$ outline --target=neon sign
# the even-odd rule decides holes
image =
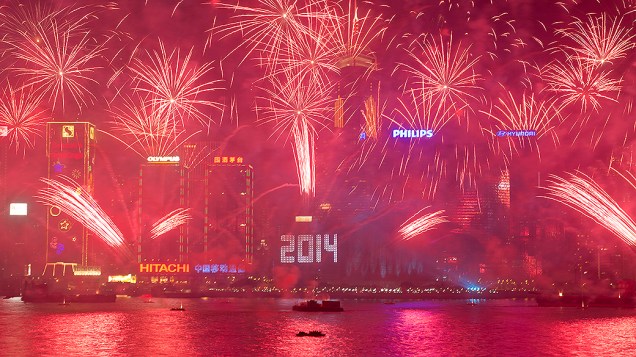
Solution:
[[[280,253],[281,263],[310,263],[321,263],[323,251],[332,253],[333,262],[337,263],[338,254],[337,243],[337,234],[333,234],[333,241],[328,233],[324,235],[298,235],[297,239],[294,235],[281,235],[281,243],[286,243],[281,246]]]
[[[127,275],[118,275],[108,276],[108,282],[121,283],[136,283],[136,276],[131,275],[133,274],[129,274]]]
[[[425,138],[423,137],[429,138],[433,136],[433,129],[418,129],[414,130],[406,129],[393,129],[392,132],[392,137],[395,138]]]
[[[147,159],[148,162],[155,163],[177,163],[181,160],[179,156],[149,156]]]
[[[190,272],[189,264],[176,264],[148,263],[139,263],[139,272],[142,273],[186,273]]]
[[[74,125],[63,125],[62,128],[62,138],[71,138],[75,137]]]
[[[497,137],[506,137],[510,136],[517,137],[526,137],[535,136],[537,135],[536,130],[499,130],[496,134]]]
[[[233,264],[199,264],[194,266],[194,270],[198,273],[205,274],[228,273],[245,273],[245,269],[244,266]]]
[[[242,164],[244,160],[243,157],[225,156],[217,156],[213,158],[213,163],[216,164]]]
[[[25,216],[27,215],[28,207],[27,203],[10,203],[10,207],[9,214],[11,216]]]

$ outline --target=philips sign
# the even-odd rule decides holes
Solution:
[[[421,129],[417,130],[401,129],[394,129],[392,132],[392,137],[395,138],[425,138],[423,137],[429,138],[433,136],[433,129]]]

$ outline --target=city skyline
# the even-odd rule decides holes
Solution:
[[[341,243],[364,247],[371,254],[389,245],[390,262],[408,258],[410,250],[433,259],[456,249],[476,268],[486,255],[490,262],[507,255],[506,244],[520,245],[514,259],[536,260],[538,245],[552,225],[563,227],[560,237],[586,232],[592,246],[635,245],[633,156],[636,37],[633,28],[636,10],[630,2],[563,2],[417,1],[390,3],[312,1],[301,3],[274,0],[259,2],[120,2],[82,6],[66,1],[24,3],[3,0],[0,31],[2,38],[0,126],[6,126],[6,136],[0,138],[4,150],[3,219],[9,225],[8,203],[29,201],[29,224],[43,224],[36,212],[45,210],[36,198],[49,169],[45,154],[45,122],[90,122],[96,129],[95,199],[123,233],[127,245],[135,240],[134,218],[138,170],[148,156],[172,156],[190,142],[217,142],[218,152],[207,156],[244,157],[259,179],[254,181],[255,222],[263,222],[255,232],[255,246],[262,238],[276,246],[283,234],[338,234]],[[316,216],[315,232],[295,231],[294,216]],[[42,244],[19,237],[27,247]],[[23,228],[24,235],[45,233]],[[507,259],[508,269],[521,263]],[[4,242],[12,241],[11,233],[4,232]],[[197,153],[187,158],[199,165]]]

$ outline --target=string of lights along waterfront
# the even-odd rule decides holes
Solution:
[[[358,328],[348,318],[362,314],[348,309],[340,316],[308,317],[294,316],[281,299],[383,300],[400,306],[350,303],[376,316],[381,334],[360,333],[361,339],[383,341],[372,349],[386,355],[414,349],[412,334],[432,337],[418,324],[431,319],[466,329],[474,320],[487,330],[498,324],[512,330],[513,321],[534,324],[536,334],[570,325],[607,332],[605,336],[623,336],[615,330],[599,329],[595,322],[605,319],[615,326],[629,322],[636,302],[636,181],[634,160],[636,72],[636,4],[627,0],[501,0],[379,0],[274,0],[146,1],[0,0],[0,293],[10,310],[43,322],[50,316],[105,312],[99,327],[115,337],[114,325],[130,336],[128,311],[161,321],[168,299],[189,299],[196,307],[146,330],[170,330],[169,341],[179,341],[172,328],[192,332],[182,321],[226,323],[215,299],[244,299],[232,313],[242,316],[265,314],[264,321],[237,317],[228,329],[267,330],[318,320],[329,334],[292,341],[332,355],[325,342]],[[434,353],[470,355],[455,333],[442,329],[436,342],[448,337],[458,351],[430,349]],[[428,316],[425,300],[489,300],[486,305],[445,302],[431,305],[442,317]],[[582,325],[586,312],[569,310],[551,320],[541,308],[590,309],[590,325]],[[553,352],[598,351],[572,341],[565,347],[551,346]],[[271,354],[295,354],[281,334]],[[506,323],[486,317],[491,308],[512,321]],[[516,308],[490,305],[491,300],[508,301]],[[197,336],[188,349],[206,346]],[[507,311],[521,311],[529,317],[513,317]],[[264,309],[250,300],[268,299]],[[509,351],[503,342],[490,351]],[[136,304],[154,298],[164,304]],[[351,342],[351,335],[330,346]]]

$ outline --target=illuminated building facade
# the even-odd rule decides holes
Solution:
[[[48,122],[46,126],[46,155],[48,163],[48,179],[59,180],[65,177],[71,178],[80,185],[82,189],[92,195],[94,191],[93,170],[95,162],[95,128],[93,124],[86,122]],[[59,262],[76,263],[83,266],[88,265],[89,255],[91,248],[91,234],[85,227],[57,207],[53,206],[48,209],[46,219],[46,263]]]
[[[215,142],[189,142],[182,146],[179,151],[181,170],[184,180],[185,207],[190,209],[190,218],[185,225],[186,253],[190,262],[200,262],[204,261],[204,254],[207,249],[205,235],[206,205],[206,201],[205,197],[202,193],[206,191],[206,181],[207,171],[212,162],[215,152],[218,151],[219,143]]]
[[[140,166],[139,177],[138,229],[137,261],[142,281],[154,283],[185,281],[189,275],[204,277],[208,274],[228,274],[245,272],[245,266],[253,261],[253,168],[245,164],[242,157],[216,156],[210,155],[215,151],[213,143],[188,143],[180,149],[179,156],[151,157]],[[187,220],[158,236],[153,228],[168,215],[178,209],[187,209]],[[165,266],[188,266],[188,269],[175,269],[153,270],[145,267]]]
[[[254,233],[253,196],[254,172],[252,166],[245,164],[242,157],[226,156],[215,156],[212,163],[206,172],[205,199],[205,206],[204,255],[206,261],[217,263],[243,264],[252,264],[254,251],[253,242]]]
[[[139,171],[138,234],[138,244],[137,249],[138,263],[157,262],[183,262],[186,258],[185,226],[181,225],[158,236],[153,233],[153,229],[160,220],[176,210],[184,206],[184,180],[178,155],[170,157],[149,157],[146,163],[142,164]]]

